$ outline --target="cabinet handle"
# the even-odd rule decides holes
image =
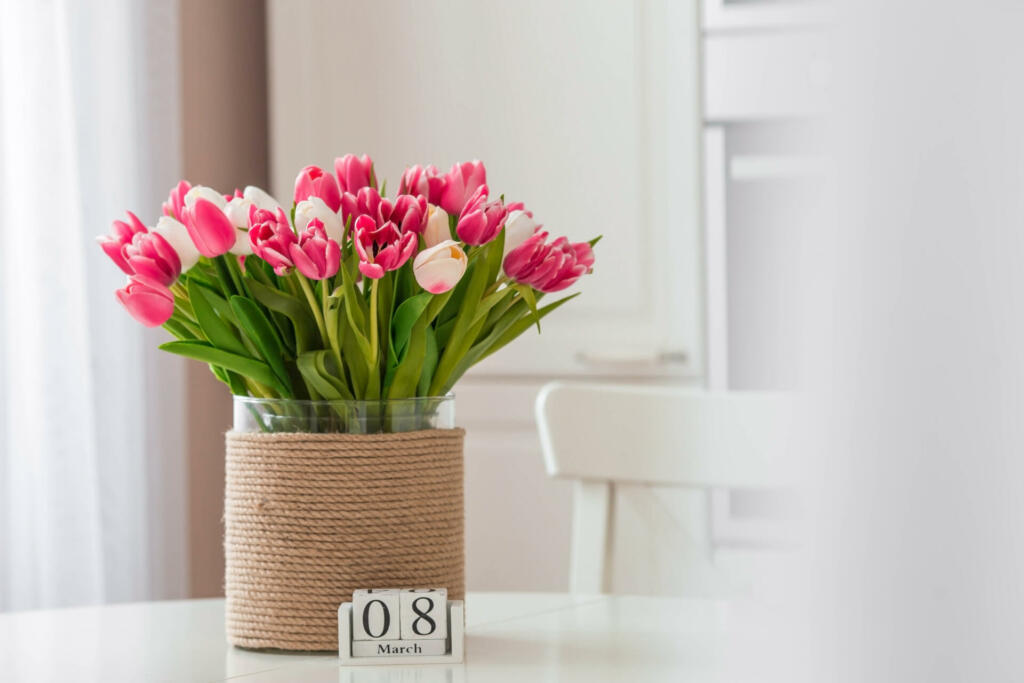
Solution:
[[[688,359],[687,354],[683,351],[667,351],[651,353],[625,353],[585,351],[578,351],[575,357],[578,362],[585,365],[608,368],[608,367],[631,368],[659,367],[674,364],[685,364]]]

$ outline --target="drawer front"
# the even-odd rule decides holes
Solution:
[[[704,46],[704,113],[707,121],[733,121],[812,116],[822,114],[827,110],[828,90],[831,69],[825,37],[815,33],[792,32],[755,35],[718,35],[705,37]]]

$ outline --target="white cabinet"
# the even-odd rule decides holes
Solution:
[[[738,33],[706,36],[704,43],[704,114],[707,121],[751,121],[821,115],[827,110],[831,70],[825,37],[817,32],[773,32],[762,34]]]

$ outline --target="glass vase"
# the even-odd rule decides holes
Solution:
[[[234,395],[233,428],[237,433],[308,433],[365,434],[398,433],[432,429],[450,429],[455,427],[455,410],[454,393],[446,396],[372,400],[322,400],[268,399]]]

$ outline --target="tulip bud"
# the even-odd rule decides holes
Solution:
[[[250,207],[254,206],[257,208],[276,212],[280,205],[276,200],[260,188],[248,185],[240,195],[236,189],[236,195],[227,201],[224,212],[240,234],[236,236],[235,245],[230,249],[230,253],[242,256],[252,254],[252,247],[247,235],[249,228],[249,215]]]
[[[341,193],[349,193],[354,194],[364,187],[377,185],[373,169],[373,163],[369,156],[364,154],[361,158],[351,154],[335,159],[334,166],[338,184]]]
[[[314,196],[319,197],[333,210],[337,211],[341,204],[341,194],[336,179],[332,174],[326,173],[321,168],[311,165],[302,169],[296,178],[294,192],[294,202],[297,203]]]
[[[290,246],[297,242],[297,237],[288,222],[283,210],[279,207],[276,212],[257,208],[253,205],[250,209],[249,221],[250,225],[249,237],[253,253],[271,265],[278,276],[285,276],[294,265],[290,255]]]
[[[177,280],[181,272],[181,266],[180,259],[173,248],[159,233],[152,232],[136,233],[131,243],[125,245],[122,251],[123,256],[136,274],[165,286],[170,286]]]
[[[323,222],[319,219],[315,218],[310,221],[306,230],[298,236],[298,242],[289,244],[289,253],[291,259],[298,271],[308,278],[315,280],[323,280],[333,276],[338,272],[340,265],[340,247],[338,243],[327,236]]]
[[[184,224],[168,216],[162,216],[152,231],[162,237],[178,255],[182,272],[186,272],[196,264],[200,257],[200,253],[193,242]]]
[[[486,169],[481,161],[472,161],[454,165],[450,171],[445,177],[444,187],[441,199],[441,206],[448,212],[452,214],[459,214],[478,188],[486,184]]]
[[[414,260],[413,269],[415,278],[422,288],[431,293],[436,294],[445,292],[453,288],[459,281],[466,270],[468,261],[466,255],[456,241],[446,240],[419,253]]]
[[[449,225],[449,217],[446,211],[438,206],[429,205],[428,210],[429,216],[424,234],[425,243],[427,247],[432,247],[452,238]]]
[[[344,230],[340,217],[337,212],[331,210],[321,197],[312,196],[308,199],[298,202],[295,207],[294,218],[295,227],[297,232],[305,230],[314,219],[320,220],[329,238],[340,244],[343,240]]]
[[[219,208],[224,209],[227,203],[225,197],[220,193],[210,187],[197,185],[188,190],[184,197],[184,205],[186,209],[194,209],[196,202],[200,199],[204,199],[214,204]],[[181,220],[181,215],[178,220]]]
[[[535,233],[541,226],[533,221],[531,213],[523,210],[516,210],[509,213],[505,223],[505,236],[503,258],[511,251],[519,246]]]
[[[193,188],[186,197],[186,205],[183,211],[184,223],[193,242],[202,255],[211,258],[227,253],[238,241],[238,232],[223,210],[226,205],[224,197],[218,195],[220,204],[203,196],[195,196],[189,204],[189,195],[198,188]]]
[[[192,186],[187,180],[181,180],[178,185],[171,189],[167,200],[162,205],[163,214],[170,216],[178,220],[182,220],[182,209],[184,205],[184,198]]]
[[[120,221],[113,221],[111,235],[98,236],[96,240],[104,251],[125,274],[131,275],[135,272],[125,259],[122,253],[123,247],[131,242],[135,234],[147,232],[146,228],[133,212],[127,212],[130,222]]]
[[[161,284],[143,276],[135,275],[129,278],[127,286],[115,292],[116,297],[128,311],[132,317],[147,327],[158,327],[172,317],[174,310],[174,297],[170,290]]]

